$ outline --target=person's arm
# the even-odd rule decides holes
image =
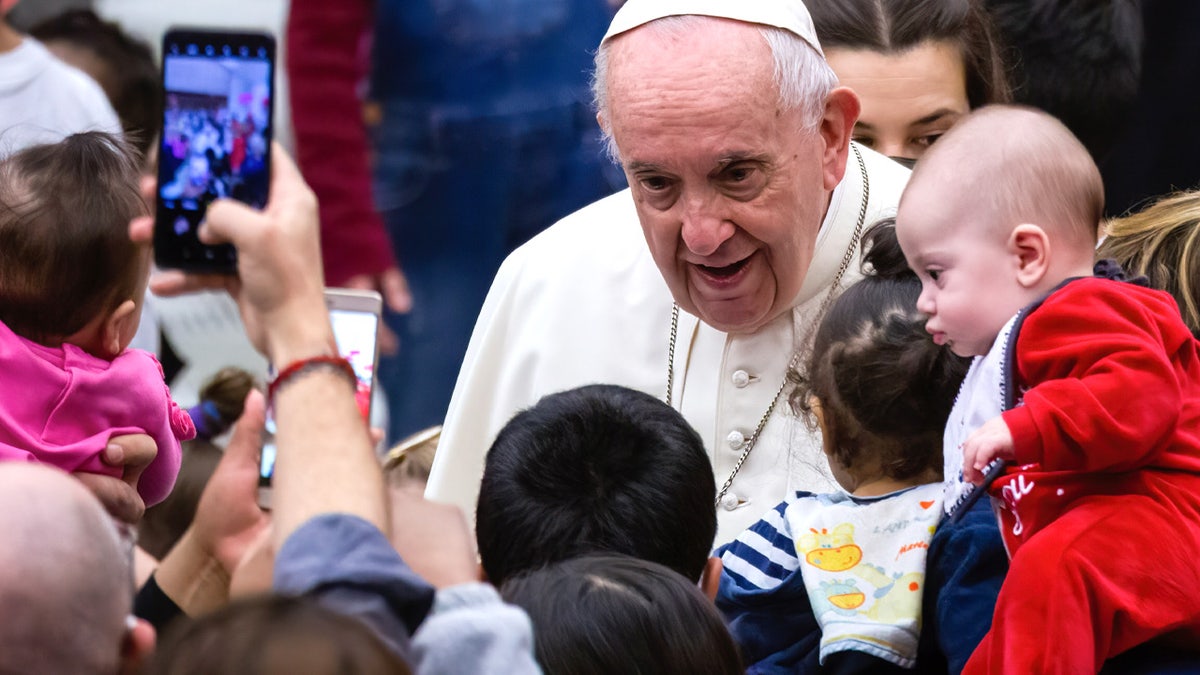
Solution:
[[[164,604],[154,598],[156,590],[176,605],[183,614],[195,616],[220,607],[228,601],[230,581],[246,553],[263,533],[271,519],[257,506],[258,456],[264,417],[263,397],[253,390],[247,398],[242,415],[220,461],[204,490],[198,503],[193,523],[160,563],[153,576],[154,587],[144,590],[145,600],[160,608]]]
[[[724,617],[749,669],[755,672],[817,672],[821,630],[811,606],[799,567],[801,562],[796,556],[796,546],[784,516],[789,500],[779,504],[732,542],[714,552],[722,559],[722,571],[715,604]]]
[[[1015,351],[1019,384],[1028,386],[1022,405],[1003,413],[1004,421],[1012,434],[1017,464],[1040,462],[1045,471],[1125,471],[1144,465],[1173,430],[1181,410],[1181,385],[1170,357],[1184,340],[1192,339],[1166,296],[1109,281],[1083,280],[1071,283],[1030,314],[1021,327]],[[1174,312],[1177,329],[1165,320]]]
[[[923,618],[918,668],[923,672],[935,672],[938,664],[944,664],[950,674],[961,672],[971,654],[990,628],[998,594],[1008,568],[1008,557],[1003,545],[995,515],[988,500],[980,500],[957,523],[944,518],[934,534],[927,557],[926,588],[923,598]]]
[[[379,288],[392,310],[405,313],[412,304],[407,285],[397,265],[382,220],[373,205],[366,130],[357,89],[367,73],[363,44],[370,22],[371,4],[362,0],[331,2],[320,0],[292,0],[287,27],[288,51],[286,65],[289,78],[298,166],[319,199],[323,263],[330,285],[355,287],[370,286]]]

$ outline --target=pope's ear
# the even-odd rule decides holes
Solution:
[[[1023,288],[1033,288],[1040,283],[1048,271],[1051,252],[1051,244],[1048,236],[1043,228],[1035,224],[1023,223],[1013,229],[1008,242],[1009,252],[1015,257],[1016,263],[1017,280]]]
[[[824,189],[831,192],[840,182],[845,172],[852,132],[861,110],[861,106],[858,96],[848,87],[837,87],[828,96],[818,131],[824,143],[822,158]]]

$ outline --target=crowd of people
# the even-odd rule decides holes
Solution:
[[[586,9],[612,22],[593,49],[594,153],[578,172],[542,165],[574,197],[612,192],[598,164],[606,153],[629,185],[533,233],[496,230],[506,250],[461,356],[453,323],[422,319],[436,277],[414,274],[399,346],[427,363],[434,421],[413,408],[389,432],[364,425],[354,370],[337,349],[325,295],[331,226],[371,191],[307,172],[304,123],[297,124],[302,164],[272,145],[269,201],[250,205],[214,192],[198,237],[238,249],[235,276],[152,268],[153,197],[186,199],[192,162],[220,162],[238,177],[268,148],[250,117],[187,105],[165,93],[164,136],[150,143],[136,77],[93,81],[0,17],[0,69],[25,83],[0,97],[0,546],[0,673],[1080,673],[1188,673],[1200,662],[1200,183],[1114,220],[1106,217],[1104,159],[1129,111],[1100,122],[1053,109],[1005,28],[1014,18],[975,0],[625,1]],[[534,80],[474,111],[451,82],[428,81],[419,106],[385,72],[374,76],[389,133],[433,122],[433,156],[512,151],[551,128],[565,129],[521,162],[553,147],[577,160],[581,104],[570,78],[547,77],[563,96],[551,107],[530,107]],[[190,409],[175,404],[157,358],[134,346],[147,291],[166,296],[223,289],[238,303],[248,341],[278,368],[269,383],[235,367],[214,373]],[[567,27],[584,3],[543,3],[519,19],[476,2],[433,17],[379,3],[376,31],[406,29],[462,59],[470,42],[488,54],[541,54],[552,42],[586,39]],[[414,204],[382,203],[370,226],[435,231],[436,194],[453,194],[463,212],[493,205],[468,179],[476,169],[429,166],[419,178],[394,166],[401,139],[382,135],[378,172],[394,191],[430,190]],[[95,55],[147,56],[120,28],[86,12],[48,26],[96,28]],[[366,10],[295,2],[294,37],[324,11],[352,35]],[[261,506],[259,465],[269,408],[276,451],[270,508]],[[348,178],[362,179],[367,159],[361,117],[345,120],[351,141]],[[396,257],[372,250],[356,273],[385,286]],[[447,403],[436,380],[448,354],[458,375]],[[421,396],[424,379],[412,376],[403,397]],[[1114,76],[1111,97],[1128,96],[1126,80]],[[142,151],[158,147],[161,179]]]

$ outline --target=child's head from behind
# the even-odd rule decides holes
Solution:
[[[818,328],[810,354],[791,399],[792,405],[820,424],[831,469],[842,487],[852,492],[865,482],[881,479],[913,485],[941,480],[942,438],[945,423],[968,364],[945,347],[934,344],[924,330],[925,317],[915,308],[922,284],[907,267],[895,237],[893,222],[885,219],[864,234],[864,278],[847,289],[827,310]]]
[[[101,132],[88,132],[70,136],[58,143],[29,147],[0,161],[0,290],[0,320],[13,332],[35,342],[55,346],[67,341],[103,358],[113,358],[128,345],[138,325],[150,262],[149,248],[129,241],[128,222],[147,211],[139,191],[137,156],[121,138]]]
[[[534,627],[536,656],[546,674],[659,673],[728,674],[743,673],[738,650],[714,604],[691,582],[660,564],[621,555],[589,555],[550,564],[512,577],[500,588],[505,600],[526,610]]]
[[[1020,309],[1045,295],[1067,277],[1089,275],[1103,206],[1103,187],[1100,174],[1086,149],[1060,122],[1043,112],[1012,106],[989,106],[972,113],[947,134],[921,159],[900,201],[896,232],[910,266],[922,281],[923,291],[917,307],[929,316],[927,328],[939,344],[947,342],[958,355],[971,356],[987,353],[1003,325]]]
[[[244,675],[286,673],[297,675],[408,673],[409,669],[366,624],[327,608],[309,596],[264,595],[240,599],[194,620],[174,622],[161,638],[154,654],[141,672],[150,675],[164,674],[187,675],[206,673],[240,673]]]
[[[700,578],[716,533],[715,486],[711,465],[701,439],[677,411],[652,396],[623,387],[608,385],[591,385],[546,396],[532,407],[517,414],[500,432],[487,454],[477,507],[476,533],[483,569],[496,586],[517,572],[594,551],[620,553],[660,563],[696,582]]]

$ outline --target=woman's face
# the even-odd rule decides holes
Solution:
[[[826,50],[827,59],[842,84],[853,89],[860,97],[862,111],[853,131],[854,140],[883,154],[893,157],[916,159],[935,141],[969,111],[964,64],[958,47],[949,41],[925,41],[906,51],[895,54],[884,54],[866,49],[835,47]]]

